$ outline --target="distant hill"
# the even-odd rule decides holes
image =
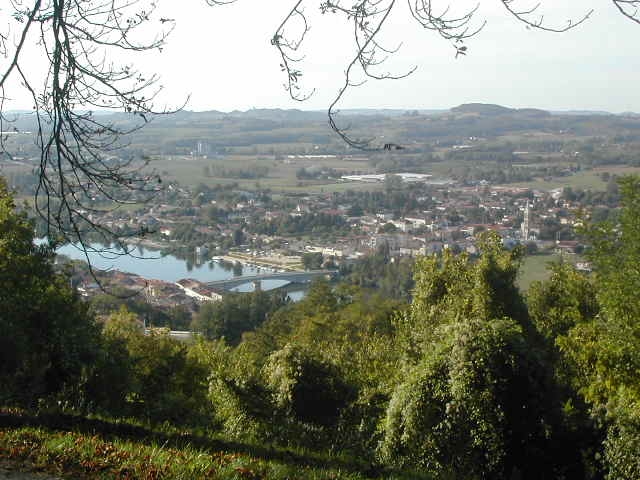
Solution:
[[[450,110],[452,113],[465,114],[473,114],[489,116],[504,115],[518,114],[538,116],[547,116],[551,114],[544,110],[532,108],[524,108],[516,109],[493,104],[474,103],[470,103],[454,107]]]
[[[459,106],[451,108],[452,113],[468,114],[491,115],[499,115],[511,113],[516,110],[510,108],[498,105],[493,104],[473,103],[468,104],[463,104]]]
[[[392,116],[413,116],[417,114],[420,115],[432,115],[444,113],[448,110],[438,109],[344,109],[340,111],[347,115],[369,115]]]
[[[632,113],[617,115],[585,111],[553,112],[532,108],[511,108],[495,104],[469,103],[446,110],[350,109],[341,111],[338,120],[354,138],[376,139],[378,147],[390,142],[405,146],[406,150],[460,144],[472,137],[491,140],[504,136],[523,135],[572,135],[576,137],[597,137],[624,138],[629,141],[640,138],[640,115]],[[126,139],[128,152],[133,155],[152,154],[188,155],[196,151],[203,155],[220,155],[232,153],[252,153],[282,155],[293,153],[352,153],[351,148],[328,128],[326,111],[308,111],[296,109],[253,109],[245,111],[222,112],[214,110],[201,112],[183,111],[170,115],[153,117],[150,123]],[[101,120],[112,122],[125,129],[139,125],[143,119],[133,114],[115,113],[108,117],[101,116]],[[23,131],[35,131],[34,114],[16,115],[16,122],[12,125]]]
[[[566,111],[554,111],[550,113],[557,115],[563,115],[584,116],[606,116],[615,115],[610,112],[604,111],[580,110],[570,110]]]

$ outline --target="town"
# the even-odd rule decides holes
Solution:
[[[84,248],[61,248],[58,262],[66,264],[81,295],[89,299],[110,292],[131,296],[164,313],[180,311],[180,327],[186,328],[203,303],[216,302],[235,292],[279,289],[299,300],[314,278],[345,282],[378,291],[385,295],[410,300],[413,283],[410,266],[420,256],[452,252],[478,256],[478,235],[487,231],[497,232],[506,248],[523,248],[525,255],[518,282],[524,292],[533,281],[547,279],[549,262],[568,262],[586,273],[592,268],[583,253],[586,246],[579,230],[585,219],[597,221],[615,220],[620,206],[618,178],[638,171],[637,116],[555,114],[535,109],[511,109],[494,105],[470,104],[439,112],[380,112],[350,116],[360,128],[375,128],[383,142],[399,148],[358,151],[322,134],[324,127],[317,112],[262,110],[242,112],[181,112],[179,122],[160,119],[109,162],[132,162],[132,168],[144,170],[160,182],[152,191],[132,189],[122,203],[109,208],[111,191],[88,190],[91,207],[77,212],[102,230],[86,228]],[[27,133],[6,138],[21,154],[2,164],[9,183],[28,202],[38,186],[30,171],[39,159]],[[163,273],[137,268],[136,257],[155,256],[173,264]],[[102,261],[103,253],[131,257],[128,267]],[[46,220],[36,217],[36,236],[46,237]],[[85,247],[93,257],[96,268],[86,267]],[[393,270],[393,281],[382,279],[384,267]],[[63,255],[76,259],[71,268]]]
[[[198,186],[193,190],[174,183],[156,200],[133,212],[112,211],[99,218],[100,223],[120,232],[143,226],[147,234],[135,244],[173,254],[193,263],[219,262],[232,268],[236,265],[251,265],[273,272],[299,272],[324,270],[347,271],[349,266],[381,249],[386,250],[391,259],[441,253],[445,250],[472,255],[479,254],[476,242],[479,233],[490,230],[498,233],[508,249],[522,245],[528,254],[549,260],[558,255],[574,264],[578,269],[588,271],[591,266],[579,256],[584,247],[576,235],[575,226],[581,222],[578,212],[587,208],[606,211],[618,201],[615,196],[578,199],[570,189],[556,188],[549,191],[495,184],[482,180],[465,184],[447,179],[434,179],[429,176],[407,178],[401,173],[378,176],[379,188],[375,193],[350,190],[314,195],[293,195],[277,198],[265,192],[249,192],[230,187],[221,189]],[[147,300],[159,307],[187,306],[191,309],[197,308],[193,302],[218,301],[225,292],[225,286],[213,286],[188,278],[173,283],[120,272],[111,272],[108,278],[111,285],[143,291]],[[101,288],[86,271],[81,290],[83,294],[100,293]],[[370,180],[345,179],[345,185]]]

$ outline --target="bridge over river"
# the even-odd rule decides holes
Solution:
[[[231,279],[214,281],[205,283],[207,286],[215,290],[230,290],[241,285],[252,282],[257,290],[261,288],[261,282],[265,280],[282,280],[291,283],[308,283],[317,278],[325,278],[330,279],[338,273],[333,270],[317,270],[300,272],[299,271],[279,272],[250,276],[235,277]]]

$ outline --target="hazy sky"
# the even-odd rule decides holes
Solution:
[[[476,18],[488,20],[485,29],[468,43],[468,56],[455,59],[453,48],[436,34],[423,29],[411,19],[405,1],[382,33],[388,47],[403,41],[402,47],[385,69],[398,74],[416,65],[419,69],[409,78],[397,81],[369,82],[348,92],[340,105],[344,108],[446,108],[468,102],[495,103],[515,107],[534,107],[557,110],[579,109],[640,112],[640,26],[621,16],[609,0],[542,0],[546,21],[551,25],[563,25],[569,17],[576,19],[593,8],[594,12],[586,23],[567,33],[557,34],[530,30],[507,14],[499,0],[480,0],[481,8]],[[278,53],[268,42],[294,0],[239,0],[233,5],[208,7],[203,0],[165,1],[161,3],[161,16],[175,19],[177,24],[163,53],[135,60],[145,71],[156,71],[161,74],[165,91],[163,99],[174,105],[190,94],[189,110],[230,110],[268,107],[326,109],[343,81],[342,73],[355,51],[348,23],[338,15],[318,15],[319,0],[307,0],[306,11],[313,27],[306,42],[303,85],[317,90],[311,99],[302,104],[289,100],[284,88]],[[457,7],[476,4],[465,0],[450,0]],[[534,4],[523,0],[520,4],[525,8]]]

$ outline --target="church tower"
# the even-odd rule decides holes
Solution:
[[[524,214],[524,218],[523,222],[521,226],[521,237],[523,241],[525,241],[529,240],[529,220],[530,216],[529,201],[527,201],[525,207]]]

